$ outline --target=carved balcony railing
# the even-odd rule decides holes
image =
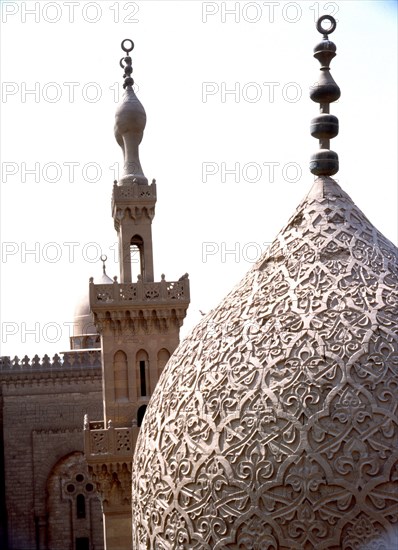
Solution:
[[[131,304],[149,304],[154,302],[172,307],[175,305],[188,305],[190,300],[189,281],[188,277],[183,277],[179,281],[171,282],[165,281],[163,274],[161,282],[143,282],[141,279],[134,283],[127,283],[121,284],[116,281],[112,284],[94,284],[92,277],[90,280],[90,304],[91,308],[114,306],[121,307],[127,307]]]
[[[112,200],[112,208],[114,208],[116,202],[121,202],[125,201],[129,202],[133,199],[135,201],[140,201],[144,202],[149,201],[156,201],[156,184],[154,180],[150,185],[135,184],[122,186],[118,186],[115,182],[113,189]]]
[[[132,461],[135,439],[137,434],[138,428],[134,427],[111,427],[113,426],[104,427],[104,422],[100,421],[90,422],[85,417],[84,426],[84,442],[86,459],[88,463],[95,463],[113,461]]]

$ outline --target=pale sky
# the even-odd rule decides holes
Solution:
[[[116,167],[122,167],[122,153],[113,136],[114,113],[122,92],[121,41],[128,37],[136,43],[132,55],[137,94],[147,111],[147,124],[139,155],[147,179],[156,178],[158,199],[153,227],[155,281],[165,272],[167,280],[175,280],[188,271],[191,283],[191,302],[181,335],[185,335],[201,318],[199,310],[208,312],[230,291],[288,220],[314,180],[308,169],[310,155],[319,147],[309,132],[310,120],[318,114],[318,106],[309,99],[309,87],[318,79],[319,63],[312,56],[314,47],[322,38],[315,28],[316,17],[328,13],[338,19],[336,31],[329,37],[337,45],[337,56],[332,62],[331,71],[343,95],[330,109],[340,120],[340,135],[331,141],[331,148],[340,155],[340,171],[335,177],[375,226],[397,245],[397,2],[367,1],[317,2],[234,2],[166,1],[102,2],[1,2],[1,121],[1,248],[1,355],[51,355],[69,348],[69,330],[76,302],[88,288],[88,277],[101,275],[100,253],[108,255],[107,275],[119,275],[116,250],[117,239],[109,206]]]

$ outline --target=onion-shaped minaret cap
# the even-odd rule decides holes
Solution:
[[[323,40],[314,47],[314,57],[321,63],[319,80],[310,90],[310,96],[313,101],[320,104],[320,114],[311,121],[311,135],[319,140],[320,150],[311,156],[310,167],[310,171],[317,176],[331,176],[338,172],[339,166],[338,154],[330,150],[330,140],[338,135],[339,129],[339,123],[337,117],[330,114],[330,103],[336,101],[340,96],[340,90],[330,73],[330,63],[336,54],[336,45],[328,39],[328,34],[332,33],[336,27],[336,21],[332,16],[324,15],[318,19],[316,26],[318,31],[323,35]],[[325,21],[329,21],[330,25],[327,29],[321,24]]]
[[[117,185],[126,185],[135,183],[148,185],[148,181],[143,172],[139,158],[139,146],[142,140],[143,134],[146,124],[146,114],[144,108],[138,99],[133,89],[134,80],[132,77],[132,61],[129,53],[133,50],[134,46],[133,40],[125,39],[120,45],[127,56],[121,58],[120,65],[124,70],[123,76],[124,80],[123,86],[125,91],[122,101],[116,112],[115,129],[114,127],[115,137],[123,152],[124,158],[124,167],[122,176]]]

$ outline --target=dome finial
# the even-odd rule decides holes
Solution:
[[[122,50],[127,54],[126,56],[121,58],[120,63],[121,68],[125,70],[123,75],[124,81],[123,88],[128,88],[126,87],[131,86],[135,83],[131,75],[133,70],[132,67],[132,60],[129,54],[134,48],[134,43],[131,39],[126,39],[122,41],[121,46]],[[130,43],[130,47],[127,46],[128,43]],[[125,65],[122,65],[124,61]]]
[[[313,101],[320,104],[320,115],[311,120],[311,135],[319,140],[320,150],[311,156],[310,166],[310,170],[314,175],[321,176],[331,176],[338,172],[339,166],[338,154],[330,149],[330,139],[338,135],[339,127],[338,119],[334,115],[330,115],[329,105],[340,97],[340,90],[330,73],[330,63],[336,54],[336,45],[328,39],[328,35],[335,31],[336,25],[336,21],[331,15],[324,15],[318,19],[316,26],[317,30],[323,35],[323,40],[314,49],[314,56],[321,64],[320,68],[321,72],[318,82],[310,89],[310,96]],[[329,21],[330,25],[327,29],[321,24],[325,21]]]
[[[108,284],[113,283],[113,280],[107,275],[106,270],[106,266],[107,256],[103,254],[103,255],[100,256],[100,261],[102,261],[103,267],[103,273],[101,278],[99,284]]]
[[[105,255],[101,255],[100,260],[102,261],[103,265],[103,274],[106,274],[106,266],[107,256]]]

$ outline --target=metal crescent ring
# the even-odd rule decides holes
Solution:
[[[124,69],[126,65],[123,65],[122,61],[123,62],[125,58],[123,57],[121,58],[119,63],[121,68]]]
[[[106,262],[107,261],[107,257],[106,255],[102,255],[101,254],[100,259],[102,262]]]
[[[333,33],[336,28],[337,24],[335,18],[330,15],[322,15],[318,20],[316,24],[316,27],[318,31],[322,34],[327,35]],[[324,29],[322,26],[322,22],[326,20],[329,21],[331,25],[329,29]]]
[[[128,54],[130,52],[134,49],[134,43],[132,40],[128,39],[124,39],[121,44],[121,48]],[[131,44],[131,47],[129,47],[125,46],[125,43],[128,42]]]

